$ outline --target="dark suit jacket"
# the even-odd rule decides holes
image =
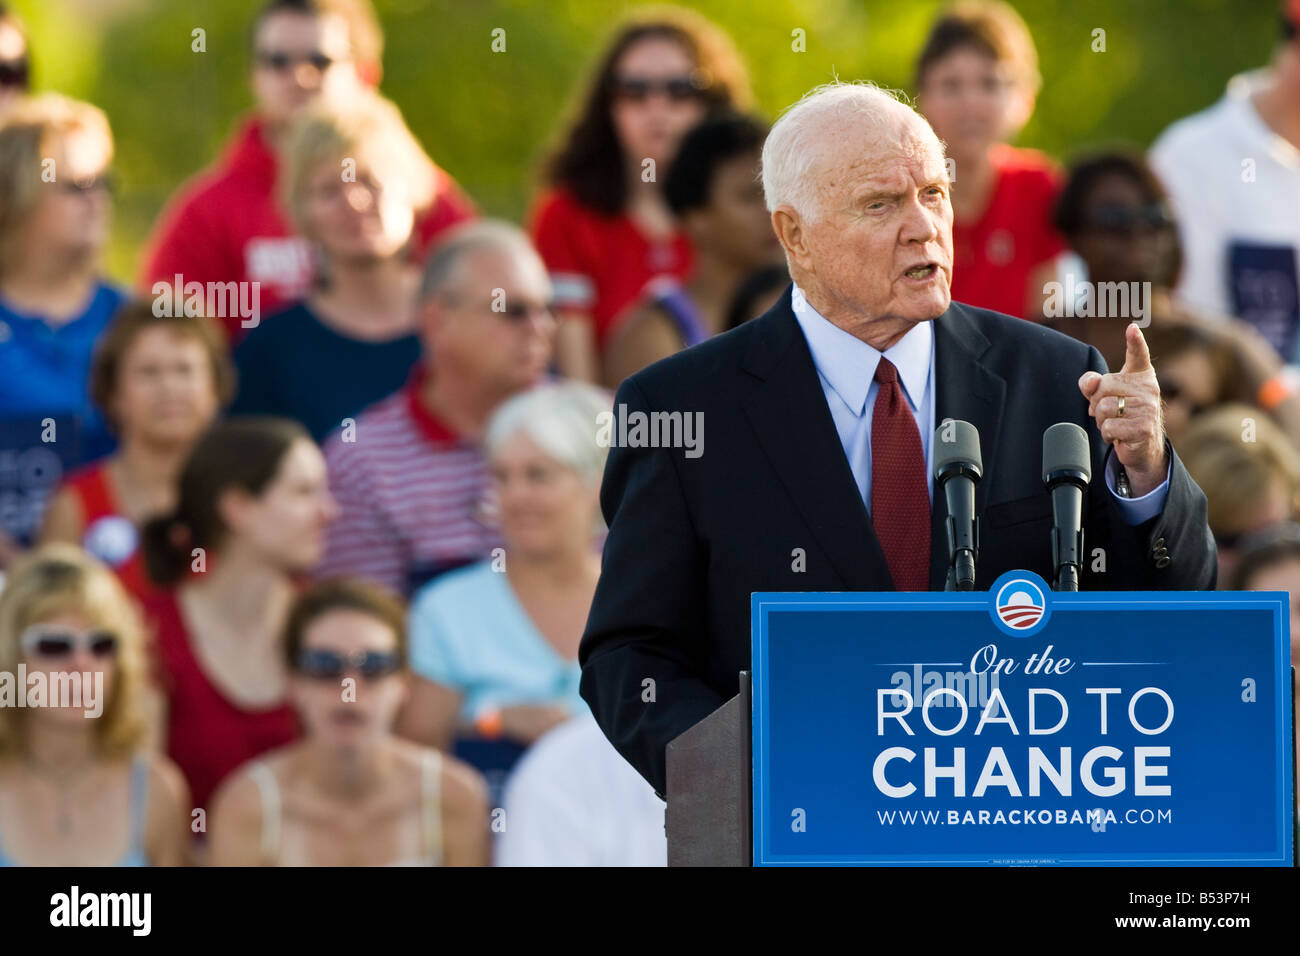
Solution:
[[[665,744],[737,693],[739,671],[750,666],[752,591],[893,591],[890,573],[838,436],[807,343],[791,310],[789,290],[771,311],[743,326],[655,364],[624,381],[614,401],[628,410],[703,412],[703,454],[689,459],[682,448],[612,447],[600,499],[609,528],[600,580],[580,649],[582,695],[613,745],[661,793],[665,792]],[[1027,569],[1053,580],[1050,538],[1053,506],[1041,480],[1041,436],[1055,422],[1073,422],[1087,429],[1093,447],[1093,481],[1085,500],[1084,547],[1089,559],[1080,586],[1095,590],[1211,589],[1216,581],[1216,551],[1207,523],[1205,498],[1171,448],[1172,477],[1163,513],[1140,526],[1127,525],[1104,481],[1105,445],[1076,382],[1086,370],[1108,371],[1097,349],[1031,322],[955,303],[934,323],[936,424],[948,417],[970,421],[979,431],[984,469],[975,500],[981,524],[976,588],[983,589],[1006,570]],[[943,494],[934,494],[930,590],[944,590],[948,559]],[[1095,548],[1104,548],[1104,573],[1091,572]],[[794,549],[802,549],[807,565],[799,571]]]

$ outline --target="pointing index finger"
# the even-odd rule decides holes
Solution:
[[[1140,327],[1135,323],[1131,323],[1126,330],[1126,354],[1124,366],[1121,372],[1130,373],[1147,371],[1152,368],[1150,352]]]

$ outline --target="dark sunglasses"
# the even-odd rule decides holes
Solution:
[[[1158,379],[1158,385],[1162,399],[1168,402],[1180,400],[1184,395],[1185,391],[1181,384],[1177,382]],[[1192,403],[1189,407],[1189,415],[1193,417],[1207,410],[1208,406]]]
[[[20,646],[26,655],[50,659],[67,658],[79,649],[88,649],[92,656],[103,659],[114,656],[118,648],[118,639],[114,634],[104,631],[95,631],[84,634],[41,627],[33,627],[25,631],[20,639]]]
[[[644,102],[657,93],[665,94],[673,102],[685,102],[699,97],[703,91],[703,87],[694,76],[686,75],[660,80],[630,76],[615,77],[613,84],[613,91],[616,98],[636,102]]]
[[[1172,226],[1173,221],[1164,205],[1158,203],[1141,206],[1133,206],[1114,204],[1101,204],[1090,210],[1085,223],[1086,227],[1097,231],[1120,234],[1130,234],[1140,229],[1158,231]]]
[[[550,303],[536,304],[532,305],[520,302],[516,300],[507,301],[504,309],[494,309],[491,302],[483,306],[481,311],[488,312],[501,317],[512,323],[522,324],[535,314],[539,314],[545,317],[554,317],[554,306]],[[464,299],[457,295],[446,293],[442,298],[444,302],[453,308],[462,307],[468,305]]]
[[[397,672],[401,666],[400,656],[396,652],[359,651],[346,655],[333,650],[319,649],[304,649],[297,655],[296,670],[305,677],[316,680],[338,680],[351,668],[367,679],[381,678]]]
[[[29,63],[25,60],[0,62],[0,87],[27,89],[29,82]]]
[[[255,56],[257,63],[264,68],[277,72],[285,72],[300,63],[306,63],[323,73],[333,65],[335,60],[324,53],[314,52],[303,54],[297,56],[281,51],[259,51]]]

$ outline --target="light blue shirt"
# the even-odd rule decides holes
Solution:
[[[410,662],[415,674],[459,692],[463,699],[459,719],[469,725],[486,711],[519,704],[562,705],[576,715],[591,713],[578,691],[581,670],[576,660],[563,659],[535,626],[518,601],[504,573],[492,570],[491,562],[485,561],[444,574],[426,586],[413,599],[409,616]]]
[[[897,367],[900,384],[917,425],[926,462],[927,489],[933,501],[933,474],[932,441],[935,428],[934,388],[935,370],[933,322],[920,322],[883,353],[825,319],[808,302],[797,284],[792,293],[792,308],[809,347],[829,409],[862,499],[870,511],[871,445],[871,422],[879,384],[873,379],[881,356],[889,359]],[[1161,485],[1142,497],[1122,498],[1115,492],[1119,464],[1113,453],[1107,457],[1105,479],[1126,521],[1136,526],[1162,512],[1169,488],[1169,472]]]

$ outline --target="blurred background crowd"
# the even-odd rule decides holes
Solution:
[[[140,81],[112,107],[70,95],[89,84],[64,67],[65,90],[40,68],[80,48],[76,1],[0,7],[0,672],[102,673],[107,699],[97,720],[72,707],[0,708],[0,861],[12,864],[517,865],[663,865],[663,804],[603,738],[578,693],[577,649],[600,568],[599,486],[605,455],[594,435],[615,386],[639,368],[763,314],[790,285],[756,173],[770,115],[831,75],[905,87],[947,146],[954,178],[954,299],[1053,325],[1122,365],[1127,320],[1143,320],[1178,453],[1208,496],[1223,588],[1300,590],[1300,23],[1300,0],[1219,7],[1156,3],[1168,21],[1118,5],[1095,25],[1026,0],[1023,13],[992,0],[868,11],[828,2],[819,14],[576,4],[587,45],[567,46],[524,11],[443,9],[459,40],[409,30],[417,7],[355,0],[275,0],[241,4],[237,29],[123,2],[102,59]],[[534,91],[569,91],[567,111],[522,117],[510,101]],[[890,48],[889,70],[847,74],[866,38]],[[226,144],[167,183],[161,172],[219,134]],[[159,90],[197,72],[207,79],[188,110]],[[159,37],[159,21],[179,30],[154,57],[128,37]],[[446,122],[420,98],[437,74],[435,102],[461,101]],[[114,142],[119,105],[128,127],[144,141]],[[1040,62],[1035,41],[1050,25],[1053,60]],[[411,96],[386,97],[388,63]],[[470,163],[469,136],[494,145]],[[1087,93],[1104,74],[1110,99]]]

